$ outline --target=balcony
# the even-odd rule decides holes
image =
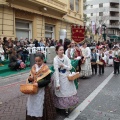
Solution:
[[[41,5],[45,7],[47,7],[54,10],[59,10],[59,12],[66,13],[67,11],[67,3],[62,1],[63,0],[28,0],[28,1]]]
[[[119,21],[119,16],[111,16],[110,15],[109,20],[114,20]]]
[[[118,12],[119,12],[119,8],[115,8],[111,7],[110,6],[109,11]]]
[[[106,26],[109,28],[115,28],[113,29],[117,28],[115,29],[120,29],[120,25],[115,25],[117,24],[113,25],[115,24],[111,24]]]
[[[67,13],[67,3],[62,1],[63,0],[14,0],[10,1],[12,0],[7,0],[5,1],[9,3],[8,4],[15,6],[16,4],[16,7],[19,7],[20,5],[28,8],[28,6],[33,9],[36,5],[36,9],[35,7],[34,12],[39,6],[39,10],[42,10],[40,9],[45,7],[48,8],[48,9],[53,11],[57,11],[58,13],[65,14]]]
[[[10,7],[21,10],[37,14],[43,15],[49,17],[55,18],[58,19],[62,19],[63,16],[67,14],[67,3],[62,1],[63,0],[11,0],[13,1],[9,0],[6,0],[10,6]]]

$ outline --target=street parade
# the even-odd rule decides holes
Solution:
[[[120,0],[43,0],[0,0],[0,120],[120,120],[120,47]]]

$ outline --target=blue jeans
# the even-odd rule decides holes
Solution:
[[[24,54],[24,52],[21,56],[22,61],[25,63],[26,59],[27,61],[28,54]]]

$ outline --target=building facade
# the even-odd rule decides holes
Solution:
[[[88,15],[86,16],[90,19],[87,21],[87,25],[91,24],[91,22],[95,22],[96,26],[96,28],[98,28],[102,27],[102,24],[105,24],[107,28],[106,29],[106,34],[109,36],[114,36],[112,35],[119,36],[120,36],[120,0],[86,0],[86,4],[87,8],[86,7],[85,13]]]
[[[65,37],[69,39],[71,39],[71,25],[74,24],[82,25],[83,23],[83,0],[0,0],[0,37],[9,37],[13,38],[18,37],[18,39],[26,39],[24,38],[32,39],[36,39],[40,40],[42,38],[51,38],[57,40],[58,40]]]

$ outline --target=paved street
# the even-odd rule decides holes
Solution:
[[[84,110],[80,112],[81,111],[77,112],[81,115],[75,116],[77,117],[76,120],[119,120],[119,111],[120,111],[119,107],[120,103],[119,97],[120,91],[119,93],[119,88],[120,80],[119,82],[120,76],[118,75],[113,75],[112,79],[108,82],[108,83],[96,96],[92,101],[90,100],[88,100],[89,104]],[[25,120],[26,107],[27,95],[20,93],[19,88],[20,84],[24,83],[29,73],[27,71],[25,74],[21,74],[16,76],[13,76],[5,78],[0,78],[0,120]],[[105,74],[101,76],[97,75],[92,77],[89,79],[80,79],[79,82],[78,97],[79,95],[80,100],[79,104],[81,104],[102,82],[104,82],[107,77],[112,73],[113,69],[112,67],[106,67]],[[64,120],[65,118],[65,116],[58,115],[56,120]],[[74,120],[69,118],[72,116],[74,116],[75,113],[73,112],[66,119],[70,120]]]
[[[120,76],[113,76],[111,80],[109,82],[101,91],[95,98],[86,108],[86,109],[82,111],[80,115],[78,116],[76,120],[120,120],[120,86],[119,88],[120,82]]]

